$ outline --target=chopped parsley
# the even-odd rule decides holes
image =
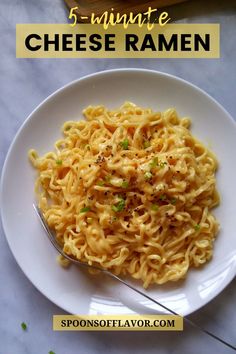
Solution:
[[[152,204],[151,207],[152,212],[153,211],[157,211],[159,208],[158,204]]]
[[[167,163],[168,162],[160,162],[159,165],[162,169]]]
[[[163,201],[166,200],[166,195],[162,194],[163,195],[160,195],[159,199]]]
[[[55,352],[51,351],[50,350],[48,354],[55,354]]]
[[[200,225],[198,224],[197,223],[194,227],[195,230],[198,231],[200,230]]]
[[[105,182],[103,180],[99,180],[101,181],[98,181],[97,185],[100,186],[104,186]]]
[[[62,165],[62,160],[56,160],[56,164],[58,165]]]
[[[151,179],[153,175],[152,174],[151,172],[145,172],[144,177],[147,181],[148,180]]]
[[[149,165],[151,169],[157,167],[158,165],[161,169],[162,168],[166,165],[167,165],[167,162],[159,161],[158,157],[154,157],[150,164]]]
[[[123,181],[121,185],[122,188],[128,188],[129,184],[128,181]]]
[[[177,201],[177,199],[176,198],[172,198],[170,201],[171,204],[175,205]]]
[[[151,169],[156,167],[157,165],[158,167],[158,161],[159,163],[158,157],[154,157],[150,164],[149,165]]]
[[[144,145],[143,145],[145,149],[151,146],[150,141],[146,140],[145,142],[144,140]]]
[[[110,175],[106,175],[105,178],[105,180],[108,184],[110,182],[111,178],[111,176]]]
[[[90,211],[90,207],[88,205],[87,207],[83,207],[80,211],[80,213],[84,213]]]
[[[22,322],[21,325],[22,328],[25,332],[27,330],[27,326],[25,322]]]
[[[128,149],[129,142],[127,138],[125,139],[121,142],[120,143],[121,147],[125,150],[129,150]]]
[[[120,198],[119,202],[116,204],[112,206],[112,210],[115,212],[120,212],[124,209],[125,205],[125,200],[122,198]]]

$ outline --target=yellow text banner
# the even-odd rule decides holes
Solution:
[[[16,57],[21,58],[220,58],[220,28],[219,24],[168,24],[164,26],[155,25],[153,29],[149,31],[144,27],[140,27],[134,23],[125,29],[120,23],[105,30],[101,24],[79,24],[73,27],[67,24],[16,24]]]
[[[179,316],[169,315],[101,315],[53,315],[53,330],[60,331],[183,331],[183,318]]]

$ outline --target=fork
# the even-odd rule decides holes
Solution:
[[[125,281],[121,278],[106,269],[94,265],[90,265],[84,262],[82,262],[71,257],[64,252],[62,248],[58,243],[54,234],[49,227],[45,218],[40,208],[34,204],[33,205],[35,210],[48,237],[52,244],[61,255],[68,260],[79,266],[90,269],[97,270],[115,279],[134,291],[152,302],[156,304],[170,313],[174,315],[182,317],[184,321],[194,327],[218,341],[236,351],[236,347],[227,342],[216,335],[210,332],[188,318],[179,314],[165,305],[156,300],[145,293],[136,288],[132,285]]]

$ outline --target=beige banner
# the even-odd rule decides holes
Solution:
[[[100,315],[79,315],[75,316],[71,315],[53,315],[53,330],[62,331],[131,331],[183,331],[183,318],[179,316],[169,315]]]
[[[162,27],[156,24],[150,32],[144,27],[132,24],[126,30],[122,25],[118,24],[105,30],[102,25],[96,24],[79,24],[73,27],[67,24],[16,24],[16,57],[19,58],[220,58],[220,28],[219,24],[168,24]]]

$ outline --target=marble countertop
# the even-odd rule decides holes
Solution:
[[[221,23],[221,59],[145,59],[52,59],[15,59],[15,23],[65,23],[67,19],[67,11],[62,0],[44,1],[13,0],[0,3],[0,36],[1,46],[0,69],[0,166],[2,167],[7,151],[18,129],[31,111],[45,98],[54,91],[70,81],[90,73],[113,68],[135,67],[153,69],[176,75],[197,85],[210,94],[224,106],[234,118],[236,118],[235,93],[236,71],[236,0],[228,1],[211,0],[207,2],[202,0],[188,2],[171,8],[170,15],[175,21],[201,23]],[[52,315],[64,313],[46,298],[30,283],[16,263],[6,241],[2,226],[0,226],[0,354],[46,354],[52,349],[56,354],[95,353],[164,353],[186,353],[190,354],[201,353],[233,353],[233,351],[192,327],[187,326],[183,332],[52,332]],[[234,280],[225,290],[206,306],[189,317],[234,345],[236,345],[236,285]],[[23,321],[29,326],[26,333],[20,328]]]

